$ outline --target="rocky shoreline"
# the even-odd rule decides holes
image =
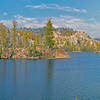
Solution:
[[[34,56],[30,56],[29,54],[30,50],[33,51],[31,49],[29,50],[30,49],[25,49],[17,48],[13,50],[14,49],[8,48],[6,50],[2,49],[2,53],[0,57],[0,59],[70,59],[71,58],[69,54],[62,49],[60,48],[61,49],[57,49],[55,50],[50,52],[49,50],[49,52],[45,51],[45,53],[41,55]]]

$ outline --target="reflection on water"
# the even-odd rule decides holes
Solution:
[[[6,73],[7,75],[6,71],[7,73],[6,64],[6,60],[2,60],[1,63],[2,66],[0,66],[0,82],[2,83],[6,82]]]
[[[71,55],[72,59],[54,60],[0,60],[0,100],[74,100],[76,96],[77,98],[78,96],[79,100],[100,100],[100,54],[86,53],[71,53]]]
[[[27,81],[27,79],[28,67],[27,61],[25,59],[24,63],[24,67],[25,75],[25,81]]]
[[[46,73],[48,74],[46,74],[48,82],[49,84],[50,82],[48,81],[51,81],[53,76],[53,60],[48,60],[46,63]]]
[[[52,77],[53,79],[53,60],[48,60],[46,63],[46,83],[44,97],[46,97],[42,100],[52,100],[52,98],[53,90],[52,92],[53,86],[52,88],[53,82],[51,81],[53,81]]]
[[[16,60],[11,61],[13,62],[13,80],[16,87],[16,78],[17,80],[16,76],[17,77],[16,73],[17,75],[16,70],[17,70],[16,67]]]

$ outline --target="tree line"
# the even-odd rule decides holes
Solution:
[[[17,27],[17,23],[14,19],[13,23],[12,21],[13,25],[12,29],[7,28],[6,29],[2,23],[0,29],[0,48],[4,48],[2,49],[6,50],[6,48],[13,48],[11,49],[21,48],[25,49],[26,48],[30,48],[28,49],[33,48],[35,50],[36,50],[36,46],[40,46],[44,49],[51,49],[55,47],[55,42],[54,38],[53,31],[58,31],[64,36],[69,37],[75,33],[76,32],[72,30],[74,29],[67,29],[63,28],[59,29],[54,29],[52,24],[51,19],[49,19],[44,28],[42,33],[38,34],[36,34],[31,31],[23,30],[24,29],[19,29],[15,28]],[[78,50],[83,51],[100,51],[100,42],[96,42],[96,43],[92,45],[91,46],[89,41],[88,40],[85,44],[81,44],[81,41],[79,40],[78,44],[70,43],[70,40],[66,39],[64,46],[61,48],[63,48],[67,51],[80,51]],[[32,51],[30,51],[30,56],[32,53]],[[95,49],[95,45],[97,46]],[[35,51],[34,51],[35,53],[37,52]]]

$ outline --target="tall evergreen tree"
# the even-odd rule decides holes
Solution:
[[[6,28],[2,28],[0,31],[0,41],[3,48],[6,48],[7,46],[8,38],[7,33],[5,29]]]
[[[18,40],[17,44],[18,48],[22,48],[23,46],[22,37],[20,36],[18,36]]]
[[[12,47],[15,48],[16,46],[16,21],[14,19],[13,23],[12,36]]]
[[[52,24],[51,19],[49,19],[44,30],[44,34],[45,32],[44,37],[44,43],[46,47],[51,48],[54,46],[54,42],[53,37],[54,39],[53,34],[53,28]]]

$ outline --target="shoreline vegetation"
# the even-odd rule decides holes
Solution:
[[[32,48],[28,48],[24,49],[20,48],[15,48],[14,50],[11,48],[7,48],[6,51],[2,49],[3,51],[1,55],[1,59],[69,59],[70,57],[70,55],[62,49],[57,49],[54,51],[49,52],[51,51],[45,51],[45,55],[43,55],[41,51],[35,50],[37,51],[33,52]]]
[[[1,23],[0,26],[0,59],[67,59],[71,58],[68,52],[84,52],[82,51],[91,52],[100,52],[100,41],[95,40],[90,37],[85,31],[75,31],[72,29],[67,28],[69,29],[62,28],[54,29],[50,18],[44,27],[42,32],[38,33],[37,34],[24,28],[24,30],[22,29],[16,29],[17,23],[14,19],[13,24],[13,28],[11,29],[7,27]]]

